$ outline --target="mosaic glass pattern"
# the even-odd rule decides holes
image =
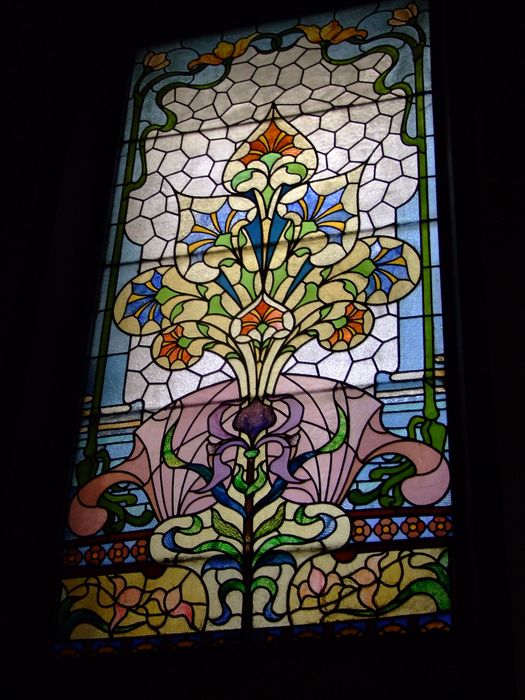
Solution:
[[[140,51],[133,72],[128,113],[116,183],[106,266],[93,342],[91,370],[71,492],[57,651],[61,653],[180,646],[322,635],[329,626],[335,636],[450,629],[448,546],[452,533],[450,505],[430,71],[428,13],[425,4],[383,3],[238,30],[231,34],[193,38]]]

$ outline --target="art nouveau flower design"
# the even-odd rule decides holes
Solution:
[[[399,8],[394,10],[392,14],[392,18],[388,22],[389,25],[394,26],[402,26],[413,23],[417,17],[419,11],[418,6],[414,3],[410,3],[404,8]]]
[[[187,568],[178,567],[151,579],[140,572],[94,577],[70,581],[65,601],[72,606],[72,612],[76,622],[92,632],[83,633],[97,638],[103,632],[115,637],[194,631],[203,627],[206,610],[206,600],[204,588],[198,577]]]
[[[206,53],[193,60],[187,65],[190,70],[202,65],[218,65],[238,57],[244,54],[248,48],[251,42],[257,35],[257,33],[253,33],[248,36],[240,39],[233,43],[226,41],[219,41],[211,53]]]
[[[338,44],[349,39],[358,38],[365,38],[368,33],[364,30],[360,30],[353,27],[343,28],[339,21],[333,20],[322,27],[315,25],[306,25],[300,24],[296,27],[304,32],[309,41],[315,44]]]
[[[331,351],[345,351],[366,340],[373,326],[372,305],[394,302],[410,293],[419,280],[420,267],[417,252],[406,243],[388,237],[374,236],[359,239],[358,192],[363,166],[343,175],[311,182],[318,161],[311,143],[272,108],[266,119],[234,153],[224,172],[224,186],[232,192],[231,196],[203,198],[179,197],[180,221],[173,266],[154,269],[135,277],[120,293],[115,308],[115,319],[123,331],[138,335],[158,334],[151,345],[154,361],[168,369],[188,367],[198,360],[206,348],[225,357],[238,377],[242,395],[262,398],[272,392],[289,355],[314,336]]]
[[[447,571],[448,559],[446,551],[441,549],[422,549],[411,551],[371,552],[358,554],[350,562],[338,561],[338,557],[327,554],[315,557],[306,562],[295,576],[290,589],[290,605],[294,622],[301,624],[365,618],[380,615],[384,617],[405,614],[410,611],[414,600],[418,598],[418,608],[424,612],[447,611],[450,607],[449,581]]]

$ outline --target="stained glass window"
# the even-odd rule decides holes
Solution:
[[[449,630],[451,619],[448,549],[452,533],[430,69],[429,18],[426,3],[385,2],[240,29],[218,36],[200,36],[139,50],[133,69],[99,307],[95,323],[85,409],[71,482],[57,653],[164,647],[322,636],[327,629],[335,637]]]

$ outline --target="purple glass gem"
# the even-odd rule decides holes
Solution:
[[[250,404],[239,411],[235,417],[232,424],[235,429],[247,435],[252,442],[261,432],[275,424],[276,420],[276,414],[272,407],[265,404],[257,398],[250,402]]]

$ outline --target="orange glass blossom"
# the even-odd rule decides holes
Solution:
[[[226,41],[220,41],[216,46],[211,53],[204,54],[193,60],[187,65],[190,70],[202,64],[209,65],[219,65],[230,59],[236,58],[245,53],[250,43],[257,36],[257,32],[240,39],[233,43]]]
[[[144,66],[152,70],[160,70],[170,65],[170,61],[167,57],[167,54],[164,52],[155,53],[150,51],[145,57],[143,62]]]
[[[185,322],[180,324],[176,324],[159,335],[154,342],[152,349],[153,356],[157,359],[157,363],[169,369],[183,369],[192,365],[199,360],[202,355],[203,349],[208,340],[202,336],[196,323],[192,322]]]
[[[392,26],[402,26],[407,24],[413,21],[417,17],[418,13],[418,8],[415,3],[411,3],[404,8],[397,9],[393,11],[393,15],[388,23]]]
[[[309,41],[313,43],[320,44],[326,42],[333,44],[338,44],[348,39],[356,37],[363,38],[367,37],[367,31],[358,29],[354,27],[343,28],[339,21],[333,20],[322,27],[315,25],[306,25],[300,24],[296,27],[304,32]]]
[[[257,139],[249,143],[250,150],[248,154],[240,159],[246,166],[254,160],[258,160],[263,156],[269,153],[278,153],[284,156],[289,155],[294,157],[302,153],[302,150],[296,147],[292,136],[288,134],[278,127],[273,118],[264,133],[260,135]]]

